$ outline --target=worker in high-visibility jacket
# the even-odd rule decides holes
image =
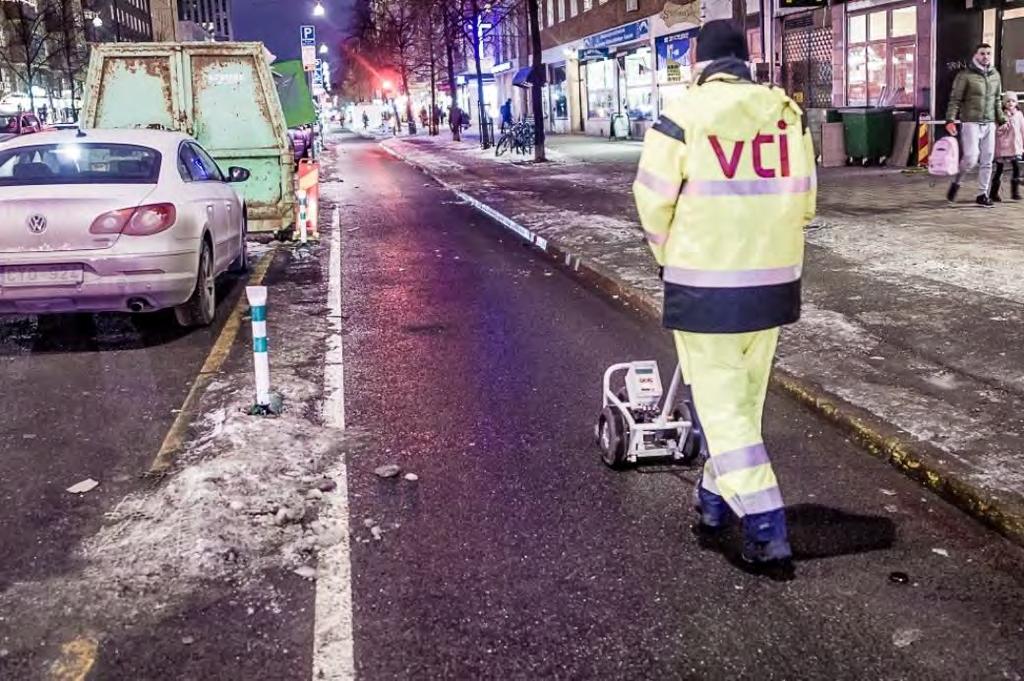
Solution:
[[[792,563],[782,496],[761,435],[762,410],[781,326],[797,321],[800,313],[804,228],[814,216],[816,200],[815,155],[804,112],[780,89],[752,83],[745,37],[726,20],[706,23],[697,37],[697,63],[707,62],[697,82],[667,108],[646,136],[633,192],[646,236],[664,276],[664,325],[673,330],[683,375],[690,387],[709,453],[695,494],[700,518],[697,528],[705,537],[723,528],[735,516],[741,518],[744,530],[743,559],[760,566]]]

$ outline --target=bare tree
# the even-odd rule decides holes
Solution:
[[[0,0],[0,9],[7,31],[7,44],[0,53],[0,62],[13,72],[18,80],[25,85],[29,98],[31,110],[35,111],[35,96],[33,89],[36,84],[48,58],[47,49],[48,30],[46,9],[33,6],[18,0]]]
[[[453,141],[461,141],[461,121],[457,121],[452,115],[457,107],[456,97],[457,87],[455,72],[455,61],[457,57],[460,33],[459,22],[461,14],[456,7],[446,4],[442,0],[443,28],[446,56],[447,77],[449,93],[452,98],[452,106],[449,112],[449,119]]]
[[[89,58],[89,51],[85,36],[84,15],[79,10],[77,0],[49,0],[48,8],[50,17],[49,23],[51,42],[54,49],[51,55],[51,61],[67,80],[70,91],[72,115],[76,118],[78,113],[77,105],[79,89],[83,80],[83,74]]]
[[[422,32],[419,25],[420,21],[429,21],[429,14],[425,12],[422,0],[383,0],[376,5],[375,30],[375,39],[378,56],[389,56],[401,79],[401,88],[406,97],[406,111],[410,135],[417,131],[413,113],[410,86],[411,78],[421,66],[422,51],[419,39]]]

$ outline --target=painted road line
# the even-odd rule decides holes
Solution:
[[[229,316],[190,389],[147,474],[151,476],[163,475],[170,467],[183,444],[189,427],[196,414],[201,396],[216,374],[220,371],[230,352],[241,326],[242,316],[247,305],[246,298],[242,294]],[[276,254],[276,247],[264,255],[258,262],[250,276],[248,285],[252,286],[261,284]]]
[[[329,319],[329,332],[325,368],[325,398],[322,411],[323,423],[330,428],[344,429],[346,424],[344,397],[344,366],[342,332],[341,287],[341,230],[339,209],[335,207],[329,262],[329,285],[327,298]]]
[[[355,677],[354,660],[348,492],[346,467],[343,457],[327,475],[337,483],[336,490],[324,496],[318,519],[324,526],[336,531],[337,544],[320,546],[318,553],[318,577],[316,583],[312,680],[317,681],[347,681]],[[327,427],[341,429],[345,428],[341,295],[341,234],[340,215],[336,207],[330,243],[328,304],[330,329],[325,360],[325,397],[323,419]]]
[[[98,647],[97,641],[90,637],[79,637],[64,644],[61,648],[61,656],[50,666],[50,678],[56,681],[84,681],[95,664]]]

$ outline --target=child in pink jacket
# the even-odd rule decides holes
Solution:
[[[1022,200],[1021,191],[1021,158],[1024,153],[1024,115],[1018,107],[1017,93],[1005,92],[1003,98],[1003,108],[1006,115],[1007,122],[998,128],[996,138],[995,165],[990,196],[993,202],[1002,201],[999,192],[1004,168],[1007,163],[1011,164],[1012,170],[1011,196],[1014,201]]]

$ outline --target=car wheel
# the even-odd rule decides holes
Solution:
[[[248,226],[248,219],[247,210],[243,208],[243,216],[240,251],[238,256],[230,265],[229,271],[234,274],[242,274],[248,271],[248,250],[247,246]]]
[[[206,326],[210,325],[214,319],[216,311],[215,278],[213,266],[212,250],[208,242],[204,240],[200,256],[195,288],[191,297],[183,304],[175,308],[175,314],[178,324],[186,328]]]

